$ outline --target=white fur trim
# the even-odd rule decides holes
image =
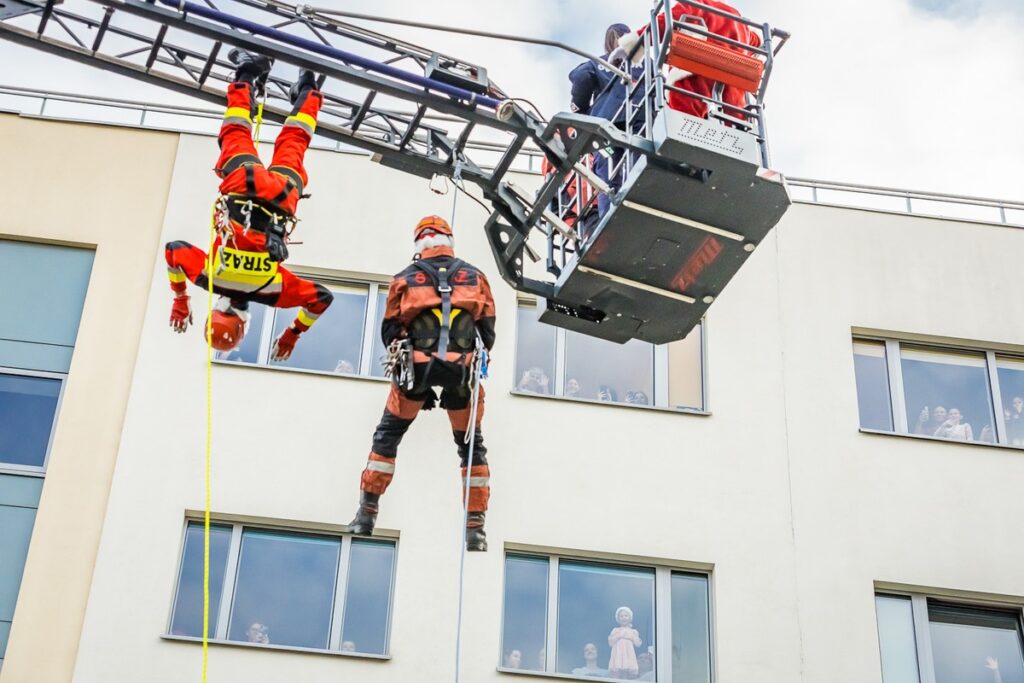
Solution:
[[[674,67],[667,67],[666,81],[672,85],[693,75],[691,72]]]
[[[618,46],[624,50],[628,54],[639,42],[639,36],[633,32],[629,32],[619,37],[618,42]],[[633,54],[632,62],[637,65],[643,58],[645,50],[642,44],[634,55]]]
[[[454,241],[452,237],[441,233],[433,233],[415,241],[415,253],[421,253],[425,250],[430,248],[447,246],[454,248]]]
[[[232,313],[236,315],[242,320],[246,330],[247,330],[251,317],[250,312],[246,310],[242,310],[232,307],[230,298],[222,296],[214,303],[213,310],[214,310],[226,313]]]

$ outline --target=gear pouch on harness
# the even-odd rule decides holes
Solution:
[[[420,313],[410,324],[409,335],[414,350],[426,353],[439,353],[443,358],[444,354],[438,348],[443,324],[443,313],[441,308],[433,308]],[[476,327],[471,315],[463,309],[452,307],[448,321],[449,334],[446,352],[465,354],[473,350],[476,338]]]

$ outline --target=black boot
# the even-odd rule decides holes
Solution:
[[[229,61],[237,66],[234,82],[247,82],[252,88],[254,97],[263,94],[273,61],[268,57],[248,52],[234,47],[228,54]]]
[[[289,93],[290,102],[295,105],[302,97],[306,91],[317,89],[316,76],[311,70],[305,69],[301,69],[298,77],[291,87]]]
[[[487,551],[487,546],[486,533],[484,529],[485,512],[472,512],[468,514],[466,530],[466,551]]]
[[[360,499],[360,505],[354,518],[349,524],[349,530],[353,535],[366,536],[372,535],[378,512],[378,507],[380,495],[362,491]]]

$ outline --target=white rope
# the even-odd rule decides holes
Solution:
[[[483,364],[479,359],[475,358],[476,367],[473,378],[473,388],[468,430],[468,451],[466,475],[463,492],[464,498],[462,522],[459,534],[460,550],[459,583],[456,646],[455,683],[460,683],[461,677],[461,642],[464,596],[464,573],[466,550],[465,532],[468,521],[468,513],[470,486],[476,438],[476,419]],[[476,352],[477,356],[484,352],[482,345],[478,342]]]
[[[476,352],[474,359],[473,386],[469,420],[467,427],[468,452],[466,474],[463,490],[463,512],[458,536],[460,549],[459,562],[459,578],[455,657],[455,683],[461,683],[461,641],[464,599],[464,589],[466,546],[465,533],[469,512],[468,508],[476,435],[476,420],[483,363],[480,354],[484,352],[478,338]],[[454,192],[453,197],[452,215],[450,223],[454,231],[458,192]],[[453,178],[456,184],[461,175],[461,162],[457,161]]]

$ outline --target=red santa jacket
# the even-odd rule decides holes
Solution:
[[[719,15],[700,7],[691,6],[676,2],[671,9],[673,20],[700,25],[698,18],[703,21],[708,32],[754,47],[761,47],[761,36],[745,24]],[[672,85],[710,97],[715,82],[705,77],[678,72],[678,76],[674,78],[670,69],[669,78]],[[707,117],[707,106],[703,101],[674,92],[669,92],[668,103],[671,108],[693,115],[703,117]],[[742,108],[746,103],[745,93],[737,88],[726,85],[722,99],[728,104]],[[719,0],[700,0],[706,5],[727,12],[736,16],[742,16],[738,10]],[[657,18],[658,30],[663,33],[666,25],[664,13],[660,13]],[[711,41],[735,51],[747,52],[726,43],[709,38]],[[640,37],[647,28],[646,26],[638,30],[636,36]],[[738,117],[737,113],[730,111],[730,115]]]

